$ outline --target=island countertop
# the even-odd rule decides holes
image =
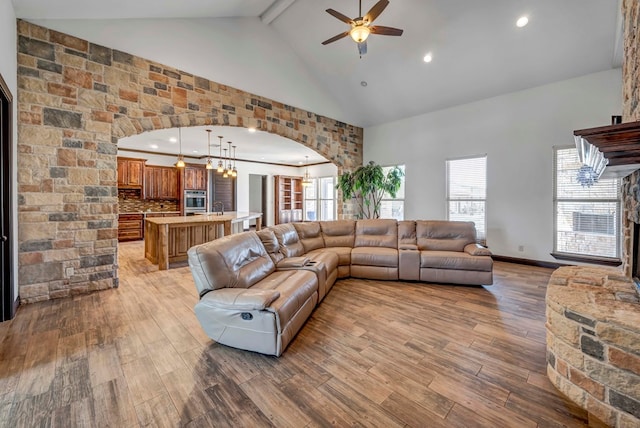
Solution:
[[[187,261],[187,252],[190,247],[234,233],[242,232],[243,221],[256,219],[256,230],[261,230],[262,213],[252,212],[229,212],[222,215],[208,213],[197,215],[174,217],[145,217],[145,257],[153,263],[158,265],[159,270],[169,269],[171,263]]]
[[[146,218],[145,221],[160,225],[192,224],[209,223],[223,223],[227,221],[231,221],[231,223],[235,223],[258,218],[262,216],[262,213],[252,212],[227,212],[226,214],[220,215],[213,213],[198,214],[190,216],[166,217],[158,217]]]

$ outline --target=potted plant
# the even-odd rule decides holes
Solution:
[[[402,183],[403,171],[397,166],[389,170],[386,174],[382,166],[378,165],[371,160],[367,165],[360,166],[354,172],[346,172],[339,177],[336,188],[341,190],[345,199],[355,198],[358,208],[357,218],[379,218],[381,201],[385,194],[395,197]]]

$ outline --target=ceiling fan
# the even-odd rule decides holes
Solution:
[[[323,46],[341,39],[349,35],[358,45],[358,49],[361,56],[367,53],[367,45],[366,41],[369,35],[373,34],[395,36],[401,36],[404,30],[395,28],[383,26],[372,26],[373,21],[378,17],[389,4],[389,0],[379,0],[363,17],[362,12],[362,0],[359,0],[359,17],[351,19],[341,13],[331,9],[326,10],[329,14],[346,23],[351,25],[351,29],[322,42]]]

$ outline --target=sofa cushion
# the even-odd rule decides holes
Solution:
[[[312,298],[316,304],[318,300],[317,292],[318,290],[318,281],[316,276],[313,272],[305,270],[287,270],[285,271],[276,271],[261,281],[255,284],[253,288],[260,290],[275,290],[281,295],[269,305],[265,310],[277,313],[279,321],[279,331],[282,331],[288,323],[308,299]]]
[[[280,252],[280,246],[274,232],[270,229],[263,229],[256,232],[267,252],[275,264],[279,263],[285,256]]]
[[[402,248],[405,249],[417,249],[416,244],[417,244],[416,235],[416,221],[403,220],[397,222],[398,232],[398,249]]]
[[[332,252],[338,256],[338,266],[349,266],[351,263],[351,255],[352,247],[329,247],[331,248],[313,250],[306,255],[313,258],[316,254],[320,254],[326,252]]]
[[[450,221],[426,221],[418,220],[416,223],[416,228],[417,244],[420,250],[453,251],[464,252],[464,247],[468,244],[476,242],[476,232],[474,222]]]
[[[249,288],[275,271],[275,266],[255,232],[251,231],[222,237],[213,241],[191,247],[188,251],[188,260],[198,291],[201,297],[209,291],[224,288]]]
[[[351,248],[354,246],[355,234],[355,226],[356,222],[353,220],[337,220],[335,221],[321,221],[320,224],[323,238],[325,243],[325,247],[347,247]]]
[[[319,222],[306,222],[302,223],[293,223],[294,227],[303,246],[305,251],[306,252],[325,247]]]
[[[354,248],[359,247],[383,247],[397,249],[398,243],[398,234],[397,221],[392,219],[369,219],[365,220],[358,220],[356,223],[356,232]]]
[[[323,250],[315,250],[312,252],[307,254],[311,261],[323,262],[326,267],[327,272],[329,273],[336,269],[339,262],[339,258],[338,254],[334,251],[322,249]]]
[[[492,270],[493,260],[488,256],[472,256],[465,252],[445,251],[421,251],[420,258],[420,268],[432,268],[458,270],[488,271]]]
[[[352,249],[351,256],[351,264],[354,265],[376,266],[383,267],[398,267],[398,251],[395,249],[383,247],[358,247]]]
[[[292,224],[288,223],[289,224],[282,224],[274,226],[270,228],[274,233],[278,241],[280,248],[280,252],[286,257],[297,257],[305,254],[305,250],[300,240],[295,228]]]

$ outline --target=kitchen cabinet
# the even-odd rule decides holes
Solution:
[[[117,160],[117,184],[118,188],[142,188],[144,180],[144,168],[146,160],[142,159],[118,157]]]
[[[126,241],[143,240],[143,214],[120,214],[118,220],[118,241]]]
[[[179,173],[178,168],[154,166],[145,166],[144,193],[144,199],[150,199],[179,200]]]
[[[288,223],[298,221],[302,221],[303,197],[302,177],[297,177],[276,175],[274,177],[275,181],[274,186],[274,193],[275,205],[274,220],[275,224]]]
[[[205,167],[188,167],[190,166],[184,168],[184,190],[207,190],[207,171]]]

